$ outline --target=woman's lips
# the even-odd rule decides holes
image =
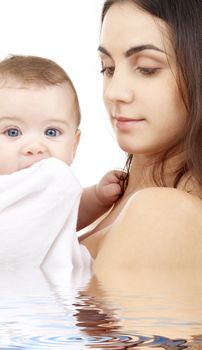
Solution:
[[[114,123],[116,127],[116,128],[121,129],[128,129],[139,124],[145,120],[146,119],[140,118],[135,118],[119,117],[113,117]]]

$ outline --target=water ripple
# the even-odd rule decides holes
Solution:
[[[160,347],[166,349],[181,350],[189,347],[184,339],[178,339],[172,340],[168,338],[159,336],[153,336],[153,337],[137,335],[117,334],[108,335],[100,336],[80,336],[76,335],[60,336],[51,336],[47,337],[43,336],[14,336],[9,339],[9,344],[6,344],[6,338],[4,343],[0,342],[4,347],[0,349],[52,349],[82,349],[86,348],[113,349],[132,349],[138,346],[138,348],[145,347],[153,348]]]

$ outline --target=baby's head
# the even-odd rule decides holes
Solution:
[[[50,157],[55,157],[63,161],[69,165],[72,163],[80,137],[80,130],[78,129],[80,122],[80,109],[76,91],[70,79],[65,71],[57,64],[51,60],[34,56],[12,56],[0,62],[0,174],[9,174],[27,167],[42,159]]]

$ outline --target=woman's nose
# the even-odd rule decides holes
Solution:
[[[133,87],[130,80],[131,80],[130,77],[124,76],[124,73],[120,74],[115,70],[113,77],[106,82],[105,81],[104,88],[104,97],[105,101],[113,102],[117,102],[130,103],[133,101],[134,95]]]

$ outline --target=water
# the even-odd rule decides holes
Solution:
[[[111,272],[103,273],[96,277],[84,271],[73,272],[73,274],[58,277],[44,275],[41,270],[23,271],[0,271],[0,349],[36,349],[65,349],[77,350],[88,349],[167,349],[190,349],[197,350],[202,349],[202,279],[200,271],[193,270],[167,271],[153,271],[148,269],[135,271],[129,273],[118,271]]]

